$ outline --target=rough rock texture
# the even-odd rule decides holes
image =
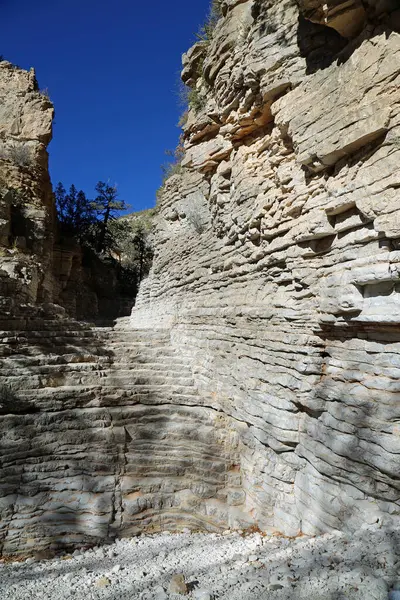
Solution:
[[[134,326],[171,328],[174,345],[192,361],[196,383],[205,404],[230,417],[239,427],[240,468],[245,510],[261,528],[276,528],[290,535],[342,529],[353,530],[368,522],[399,522],[399,485],[400,247],[399,176],[400,142],[400,42],[397,3],[285,1],[223,2],[221,18],[210,41],[197,44],[184,57],[183,80],[195,88],[203,109],[190,111],[185,130],[185,152],[181,173],[170,178],[161,197],[155,263],[131,318]]]
[[[48,156],[46,148],[52,137],[52,124],[54,109],[46,93],[39,90],[34,71],[26,72],[5,61],[0,61],[0,314],[13,316],[26,310],[27,314],[31,314],[35,306],[42,305],[45,311],[54,310],[53,304],[61,305],[71,317],[91,319],[110,318],[130,313],[134,301],[120,293],[115,269],[93,256],[88,262],[82,249],[75,241],[60,238],[57,229],[53,194],[48,169]]]
[[[40,93],[33,69],[28,73],[17,68],[3,60],[0,64],[0,236],[1,249],[0,272],[1,311],[18,312],[22,303],[48,302],[51,291],[51,269],[54,223],[54,210],[51,186],[48,172],[46,147],[51,139],[52,131],[53,107],[46,96]]]
[[[198,406],[199,402],[190,369],[171,347],[167,331],[128,332],[104,328],[96,329],[69,321],[32,319],[25,321],[2,322],[0,383],[5,386],[0,391],[0,497],[0,549],[3,554],[25,553],[42,548],[60,549],[140,533],[144,528],[153,531],[186,527],[213,530],[224,528],[229,520],[237,526],[248,521],[240,509],[243,495],[240,484],[238,438],[228,416]],[[6,331],[11,324],[15,329]]]
[[[397,525],[399,520],[400,226],[398,195],[400,184],[400,38],[397,11],[388,3],[361,3],[336,3],[254,0],[226,0],[211,40],[197,44],[184,57],[183,79],[196,89],[196,100],[185,127],[185,153],[179,174],[168,179],[160,203],[155,263],[130,320],[120,322],[115,329],[94,329],[67,319],[57,302],[73,309],[80,283],[73,251],[62,258],[59,271],[73,287],[57,286],[44,269],[58,254],[37,234],[10,232],[14,214],[4,209],[3,314],[1,325],[0,551],[5,554],[94,543],[117,536],[166,528],[216,529],[255,526],[292,535],[356,529],[372,524]],[[51,123],[41,113],[52,108],[38,100],[33,77],[0,63],[12,80],[2,91],[33,102],[35,119],[28,117],[34,151],[45,157],[46,136],[36,123]],[[41,215],[31,219],[34,228],[52,233],[52,206],[47,195],[37,202]],[[11,134],[8,119],[14,107],[5,100],[5,139],[25,140],[25,121]],[[24,174],[4,158],[8,182]],[[50,188],[45,167],[38,190]],[[23,204],[23,218],[36,203]]]
[[[82,251],[78,246],[55,244],[56,232],[51,186],[47,168],[46,144],[50,141],[53,109],[48,99],[40,92],[34,75],[0,61],[0,123],[3,145],[0,157],[1,190],[0,313],[0,554],[6,555],[95,543],[119,536],[165,528],[222,529],[230,522],[239,526],[250,521],[241,508],[244,496],[240,483],[238,437],[229,416],[201,407],[190,366],[171,348],[169,331],[125,332],[104,327],[97,329],[70,319],[67,315],[97,314],[98,307],[116,303],[108,270],[92,263],[90,271],[82,268]],[[97,290],[89,287],[90,278],[95,279]]]

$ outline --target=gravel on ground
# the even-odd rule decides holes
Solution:
[[[27,559],[23,562],[0,561],[0,600],[160,600],[310,600],[400,600],[400,530],[366,529],[354,534],[332,533],[317,537],[300,537],[293,539],[276,536],[264,536],[260,533],[242,534],[238,532],[225,532],[221,534],[192,533],[186,530],[177,534],[165,533],[118,540],[111,544],[46,560]]]

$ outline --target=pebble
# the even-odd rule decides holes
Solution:
[[[104,576],[102,577],[100,577],[95,583],[96,587],[101,589],[109,586],[111,583],[110,579]]]
[[[183,574],[176,574],[172,576],[169,586],[169,592],[172,594],[177,594],[186,595],[188,592],[188,588]]]
[[[212,600],[213,597],[210,591],[205,589],[199,588],[198,588],[193,591],[193,597],[197,600]]]
[[[258,558],[257,555],[253,555],[255,554],[248,556],[248,562],[253,562],[257,561]]]
[[[154,589],[155,599],[156,600],[168,600],[168,596],[163,587],[162,586],[158,586]]]
[[[268,585],[268,589],[272,591],[276,591],[281,589],[285,586],[280,582],[275,582],[273,583],[269,583]]]

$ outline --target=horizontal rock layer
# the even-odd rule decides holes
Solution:
[[[239,424],[213,409],[202,405],[194,387],[190,369],[171,347],[168,331],[125,332],[103,329],[97,330],[64,321],[34,320],[25,323],[25,333],[19,333],[23,323],[11,322],[18,330],[3,331],[1,336],[0,401],[0,504],[2,517],[0,529],[0,547],[3,554],[25,553],[41,547],[55,549],[99,542],[118,536],[135,534],[144,529],[154,530],[183,528],[218,530],[227,526],[245,526],[252,522],[243,509],[244,495],[241,486],[239,466]]]
[[[248,512],[262,528],[275,527],[290,535],[341,529],[353,530],[371,522],[398,522],[400,493],[398,478],[400,462],[398,365],[400,348],[399,226],[400,92],[400,38],[395,5],[378,8],[357,2],[330,3],[283,0],[277,4],[264,1],[223,3],[223,14],[209,42],[198,44],[184,56],[183,78],[204,101],[190,112],[185,128],[185,153],[181,173],[168,179],[161,198],[157,250],[153,272],[142,288],[138,304],[132,315],[132,325],[170,327],[175,347],[192,361],[195,381],[206,404],[247,425],[240,438],[242,482]]]
[[[65,256],[50,243],[36,244],[40,231],[53,232],[51,197],[36,198],[43,218],[33,218],[32,246],[20,253],[9,247],[13,231],[12,200],[3,203],[5,259],[1,261],[0,457],[0,551],[6,554],[95,543],[117,536],[166,528],[215,529],[254,526],[295,536],[339,529],[353,531],[367,524],[399,524],[399,484],[400,242],[398,197],[400,145],[400,39],[396,7],[374,8],[373,3],[282,0],[278,2],[225,0],[221,5],[222,14],[210,39],[199,43],[184,56],[183,80],[195,88],[195,101],[184,128],[184,155],[179,172],[167,181],[160,199],[154,266],[130,319],[119,323],[115,329],[96,329],[68,320],[58,302],[74,313],[79,285],[73,251]],[[10,70],[18,86],[26,86],[25,99],[38,101],[33,76]],[[33,143],[44,158],[46,138],[37,123],[48,123],[39,110],[32,126]],[[25,136],[27,120],[21,119],[17,128],[7,125],[4,137]],[[10,165],[9,154],[2,162],[8,177],[25,177],[23,169]],[[49,267],[59,260],[64,283],[56,283]]]

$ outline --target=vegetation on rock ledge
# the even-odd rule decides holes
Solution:
[[[200,28],[196,35],[197,39],[201,41],[210,42],[213,37],[216,25],[218,21],[222,15],[222,0],[212,0],[210,8],[209,13],[205,22]]]
[[[117,188],[107,183],[99,181],[95,187],[97,194],[94,200],[88,199],[83,191],[71,185],[68,193],[60,182],[55,190],[56,206],[61,240],[67,238],[75,238],[82,246],[85,252],[86,258],[89,262],[96,257],[116,268],[118,279],[122,284],[127,294],[135,295],[140,282],[150,269],[153,253],[151,241],[151,220],[144,210],[136,216],[118,218],[120,213],[128,208],[127,204],[119,198]]]

